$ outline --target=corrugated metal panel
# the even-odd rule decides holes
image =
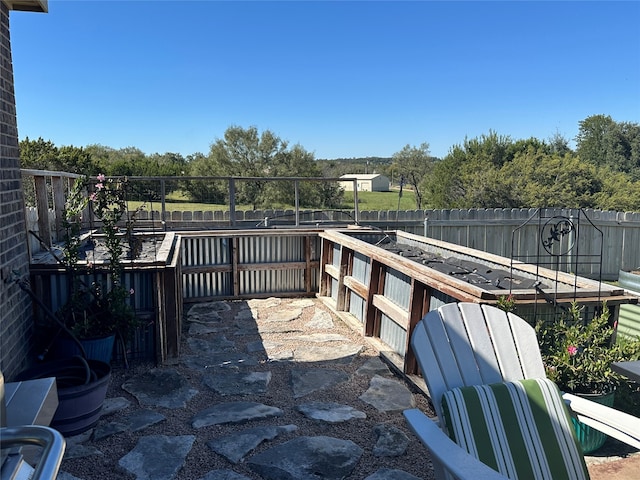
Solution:
[[[155,331],[155,325],[158,320],[156,306],[154,272],[142,270],[140,271],[124,271],[123,284],[127,290],[133,289],[133,293],[127,299],[139,318],[142,318],[142,325],[136,329],[131,340],[127,340],[127,360],[155,360],[156,356]],[[51,272],[51,274],[41,275],[43,285],[49,284],[51,295],[42,294],[48,298],[43,298],[45,304],[50,301],[51,305],[51,311],[56,312],[64,305],[69,297],[69,284],[65,278],[65,274]],[[100,282],[107,290],[111,288],[110,276],[106,273],[96,273],[92,275],[81,275],[82,280],[89,288],[93,282]],[[117,342],[116,355],[113,361],[117,363],[123,363],[124,357],[121,344]],[[49,325],[52,320],[45,318],[40,321],[45,325]]]
[[[619,308],[618,326],[617,331],[619,336],[630,338],[640,338],[640,305],[621,305]]]
[[[386,273],[384,287],[384,296],[402,308],[408,311],[410,301],[411,283],[411,278],[403,273],[391,268],[387,268]]]
[[[239,265],[252,263],[261,264],[295,262],[305,262],[304,242],[302,237],[286,236],[256,236],[239,238]],[[305,292],[304,270],[298,269],[291,269],[287,270],[277,269],[275,270],[256,270],[239,272],[240,295],[245,295],[296,292]]]
[[[369,283],[371,267],[371,262],[369,257],[358,252],[354,252],[353,265],[352,270],[352,276],[356,279],[362,283],[366,285]]]
[[[228,296],[232,295],[233,291],[230,272],[210,272],[206,273],[183,274],[183,296],[185,299],[202,297],[217,296]]]
[[[232,266],[230,243],[232,239],[228,237],[212,236],[185,236],[182,243],[183,249],[182,265],[186,267],[194,266],[201,267],[227,267],[229,272],[221,272],[183,273],[183,289],[185,299],[201,297],[214,297],[221,296],[228,297],[234,295],[232,274],[230,270]],[[255,236],[238,236],[238,267],[249,264],[285,264],[289,262],[306,262],[305,235],[285,235],[277,236],[255,234]],[[299,293],[306,292],[305,271],[298,266],[287,269],[285,265],[276,265],[274,269],[255,269],[238,272],[238,295],[259,295],[281,293]],[[319,261],[320,239],[314,236],[310,244],[312,261]],[[311,273],[311,287],[313,292],[318,289],[319,282],[318,278],[319,270],[314,268]],[[339,262],[339,253],[334,261]]]
[[[339,267],[340,265],[341,245],[334,242],[333,247],[333,252],[332,265],[336,267]]]
[[[435,310],[441,306],[450,303],[454,303],[458,301],[454,298],[437,290],[433,290],[431,294],[430,305],[430,311]]]
[[[187,267],[192,266],[224,266],[231,267],[229,239],[222,237],[215,237],[197,236],[193,237],[185,236],[182,240],[182,265]],[[202,272],[204,273],[183,274],[183,292],[184,298],[192,298],[218,296],[230,296],[233,292],[230,272]]]
[[[154,282],[154,275],[152,272],[140,271],[142,272],[129,273],[131,272],[126,273],[124,279],[125,287],[129,290],[133,289],[133,294],[129,297],[129,302],[135,310],[140,311],[152,312],[155,308],[155,302],[154,295],[155,291]]]
[[[262,270],[244,271],[239,273],[240,295],[246,295],[276,293],[290,293],[305,292],[304,270],[299,269],[295,270]]]
[[[266,263],[289,262],[299,262],[305,260],[304,242],[302,237],[290,236],[256,236],[254,237],[243,237],[239,238],[239,260],[240,264],[247,263]]]
[[[632,291],[640,292],[640,274],[630,272],[620,271],[618,281],[619,286]]]
[[[406,345],[406,330],[401,327],[384,314],[381,314],[381,325],[380,340],[390,347],[395,352],[404,358]]]
[[[182,238],[182,254],[181,258],[183,266],[208,266],[231,265],[229,243],[229,239],[221,237],[192,237],[186,236]]]
[[[356,292],[351,291],[349,293],[349,312],[362,323],[364,323],[364,311],[366,303],[365,300],[355,293]]]
[[[335,301],[337,302],[338,296],[338,281],[332,278],[328,281],[330,282],[331,292],[331,298]]]
[[[128,291],[133,288],[134,292],[127,300],[136,310],[149,311],[153,311],[155,306],[153,273],[148,271],[136,271],[134,272],[126,271],[123,277],[124,286]],[[55,312],[63,307],[69,297],[69,284],[66,278],[66,274],[61,274],[53,272],[46,277],[50,279],[51,296],[50,294],[51,310]],[[90,275],[81,275],[81,279],[88,289],[93,283],[97,282],[103,285],[107,291],[111,288],[110,276],[105,273],[97,273]]]

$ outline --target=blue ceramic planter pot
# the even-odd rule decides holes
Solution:
[[[86,358],[90,360],[97,360],[109,364],[111,363],[115,339],[115,335],[79,340],[85,350]],[[73,339],[66,337],[59,337],[55,342],[52,348],[51,354],[52,358],[57,359],[70,358],[81,354],[79,347]]]

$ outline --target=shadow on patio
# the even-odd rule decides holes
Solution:
[[[431,470],[428,456],[404,423],[401,411],[414,405],[429,411],[428,400],[421,394],[412,393],[403,381],[393,375],[370,342],[341,321],[317,299],[267,299],[261,300],[197,303],[186,312],[180,358],[174,364],[156,368],[148,364],[135,364],[129,369],[115,369],[104,413],[94,430],[70,439],[60,478],[107,478],[246,479],[309,479],[313,478],[394,479],[430,478]]]

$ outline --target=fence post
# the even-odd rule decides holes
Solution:
[[[299,197],[299,181],[295,179],[294,183],[295,199],[295,225],[297,228],[300,224]]]
[[[53,199],[54,222],[55,228],[55,240],[60,242],[62,233],[62,224],[65,205],[65,183],[62,176],[52,176],[51,181],[52,181]]]
[[[427,215],[424,219],[424,226],[423,235],[424,237],[428,237],[428,217]]]
[[[38,214],[38,224],[39,236],[46,247],[51,247],[51,236],[49,223],[48,202],[46,179],[44,175],[34,175],[36,202],[36,206]]]
[[[161,178],[160,182],[161,194],[161,222],[164,231],[167,231],[166,214],[166,191],[165,180]],[[153,212],[151,212],[152,218],[151,216],[152,225],[154,224],[153,217]]]
[[[236,227],[235,208],[235,180],[232,176],[229,179],[229,195],[230,217],[230,223],[232,227]]]

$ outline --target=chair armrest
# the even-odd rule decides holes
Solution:
[[[640,449],[640,418],[635,417],[620,411],[568,393],[564,393],[563,398],[571,410],[576,414],[579,421],[607,435],[634,447]]]
[[[470,479],[477,480],[503,480],[507,478],[469,454],[454,442],[441,430],[437,424],[418,409],[404,410],[403,414],[411,429],[430,452],[434,460],[442,466],[444,470],[460,480]]]
[[[42,447],[41,457],[37,464],[35,470],[30,478],[34,480],[46,480],[55,479],[57,475],[64,453],[66,444],[64,438],[60,432],[49,427],[43,426],[26,425],[18,427],[4,427],[0,428],[0,448],[4,449],[29,445],[33,445]]]

